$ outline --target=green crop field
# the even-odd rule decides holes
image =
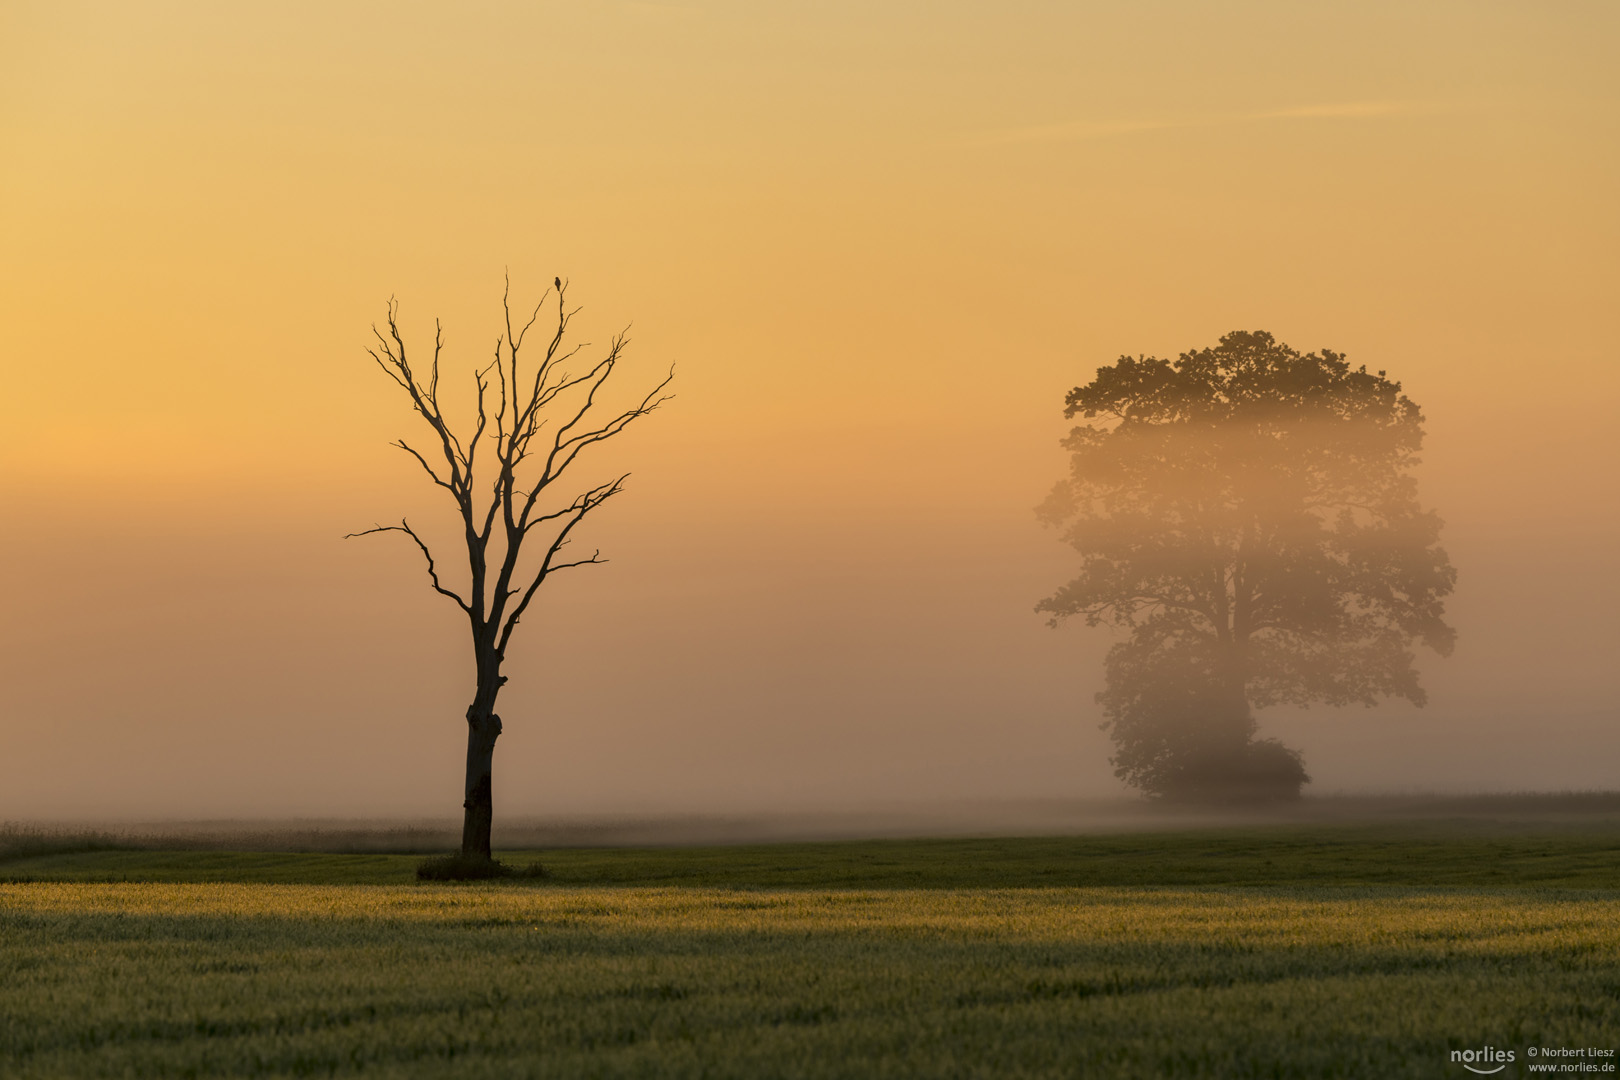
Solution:
[[[134,850],[18,851],[0,867],[0,1073],[9,1077],[349,1076],[564,1077],[1467,1077],[1450,1051],[1490,1046],[1517,1051],[1507,1076],[1526,1075],[1528,1046],[1614,1048],[1620,1032],[1620,833],[1610,828],[1558,831],[1386,826],[1252,829],[1150,836],[774,845],[739,848],[551,851],[507,856],[546,864],[546,879],[459,885],[414,883],[415,856]]]

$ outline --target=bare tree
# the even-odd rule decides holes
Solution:
[[[423,450],[403,440],[396,442],[456,504],[470,572],[465,595],[441,581],[438,559],[408,521],[368,529],[350,536],[396,531],[405,534],[421,551],[432,588],[455,603],[469,621],[477,687],[465,715],[468,727],[462,858],[489,861],[491,856],[493,750],[503,724],[494,707],[507,678],[501,671],[514,631],[542,584],[558,571],[604,562],[598,549],[584,559],[563,557],[575,530],[590,513],[621,492],[627,474],[559,499],[557,486],[583,451],[614,436],[667,401],[673,370],[634,406],[615,412],[597,400],[611,378],[628,343],[624,332],[614,336],[604,356],[576,375],[565,368],[589,343],[564,347],[569,324],[578,310],[566,308],[567,284],[558,277],[520,328],[513,324],[509,278],[503,296],[504,333],[497,339],[493,362],[475,373],[477,410],[470,430],[458,435],[442,410],[438,392],[443,333],[436,320],[432,364],[425,383],[413,371],[397,321],[397,303],[389,301],[385,331],[372,326],[378,344],[368,351],[382,370],[407,393],[413,408],[433,433]],[[542,358],[529,369],[522,362],[525,339],[553,291],[556,295],[556,323]]]

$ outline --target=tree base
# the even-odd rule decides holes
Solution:
[[[1152,793],[1170,802],[1214,804],[1260,804],[1297,801],[1301,796],[1301,787],[1310,781],[1298,753],[1270,739],[1250,742],[1237,754],[1201,757],[1167,773]]]
[[[525,878],[543,878],[548,876],[543,866],[536,862],[521,868],[509,866],[497,860],[466,856],[458,854],[428,859],[417,866],[416,879],[423,881],[462,881]]]

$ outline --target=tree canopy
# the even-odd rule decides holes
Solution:
[[[1455,634],[1443,619],[1443,599],[1452,591],[1456,575],[1439,543],[1441,519],[1419,505],[1413,472],[1423,440],[1421,411],[1383,371],[1372,373],[1329,350],[1303,354],[1260,331],[1227,333],[1215,347],[1184,353],[1176,360],[1125,356],[1067,395],[1065,416],[1082,420],[1064,440],[1071,467],[1037,511],[1082,557],[1079,575],[1037,606],[1055,624],[1072,617],[1125,631],[1107,659],[1108,688],[1098,697],[1117,747],[1117,774],[1150,792],[1170,793],[1290,755],[1299,782],[1298,756],[1274,743],[1255,743],[1252,709],[1281,704],[1367,704],[1393,697],[1424,704],[1412,650],[1417,642],[1449,655]]]

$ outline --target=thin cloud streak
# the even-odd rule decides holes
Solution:
[[[1110,123],[1076,122],[1018,128],[985,134],[971,141],[978,145],[1002,145],[1028,143],[1085,141],[1152,131],[1205,128],[1269,120],[1366,118],[1436,111],[1436,106],[1419,102],[1374,101],[1315,105],[1248,113]]]
[[[1350,118],[1380,116],[1432,111],[1434,107],[1410,102],[1383,101],[1379,102],[1361,102],[1307,106],[1251,114],[1241,119],[1334,118]]]

